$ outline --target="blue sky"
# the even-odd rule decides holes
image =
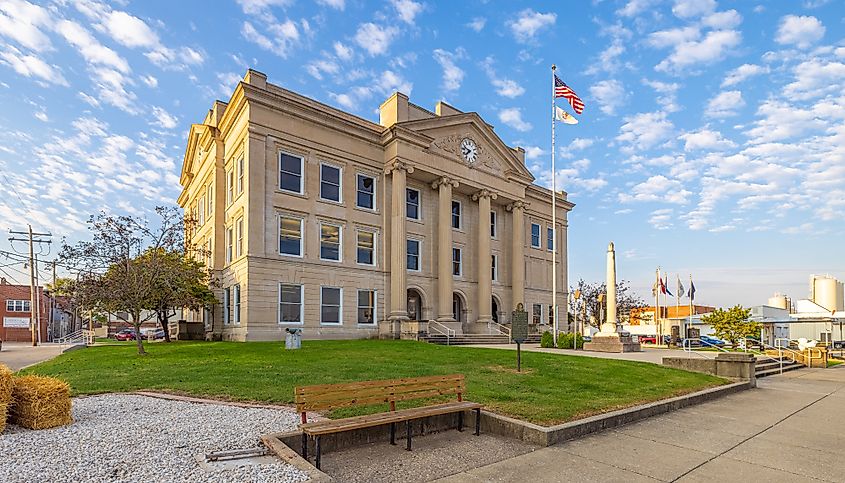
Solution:
[[[700,304],[762,304],[775,290],[805,298],[810,273],[831,273],[845,279],[845,27],[845,9],[841,1],[613,0],[566,2],[283,0],[99,2],[63,0],[30,3],[20,0],[0,0],[0,166],[3,170],[0,227],[20,228],[30,219],[35,227],[72,240],[83,236],[88,215],[100,210],[143,215],[159,204],[173,203],[180,190],[178,177],[188,125],[200,121],[214,99],[227,99],[248,66],[266,73],[274,83],[375,121],[378,104],[396,89],[410,95],[412,102],[431,108],[439,99],[484,117],[507,143],[525,147],[528,165],[541,184],[550,185],[550,64],[587,104],[578,126],[558,125],[558,184],[577,205],[570,218],[570,279],[601,280],[607,241],[616,242],[620,274],[649,298],[655,267],[695,280]]]

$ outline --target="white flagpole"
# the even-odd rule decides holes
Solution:
[[[551,198],[552,208],[552,239],[553,243],[552,258],[552,293],[553,327],[553,333],[554,347],[557,347],[558,331],[558,314],[556,301],[557,281],[557,268],[556,264],[557,252],[556,227],[556,187],[555,152],[555,73],[556,67],[553,63],[551,67],[552,71],[551,112],[551,159],[552,181]]]

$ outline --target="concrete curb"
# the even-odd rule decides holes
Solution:
[[[281,441],[276,434],[261,435],[261,441],[281,459],[297,468],[308,476],[310,481],[321,483],[327,483],[335,481],[330,476],[317,469],[299,454]]]

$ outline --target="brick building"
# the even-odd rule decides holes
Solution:
[[[29,285],[17,285],[8,283],[3,277],[0,281],[0,319],[2,323],[0,327],[0,340],[11,342],[24,342],[32,340],[32,333],[30,327],[31,311],[31,291]],[[41,306],[40,327],[40,341],[44,342],[48,341],[47,332],[50,306],[49,299],[44,293],[43,287],[38,287],[38,293]]]

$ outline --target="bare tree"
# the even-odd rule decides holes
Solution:
[[[571,294],[580,289],[580,298],[577,302],[571,298],[569,302],[569,311],[574,314],[584,314],[585,308],[582,304],[586,304],[586,322],[596,321],[591,324],[599,328],[605,315],[603,305],[599,300],[599,295],[606,294],[606,283],[589,283],[580,278],[578,283],[569,289]],[[632,291],[627,280],[619,280],[616,284],[618,314],[622,318],[628,317],[632,309],[646,306],[644,301]]]

